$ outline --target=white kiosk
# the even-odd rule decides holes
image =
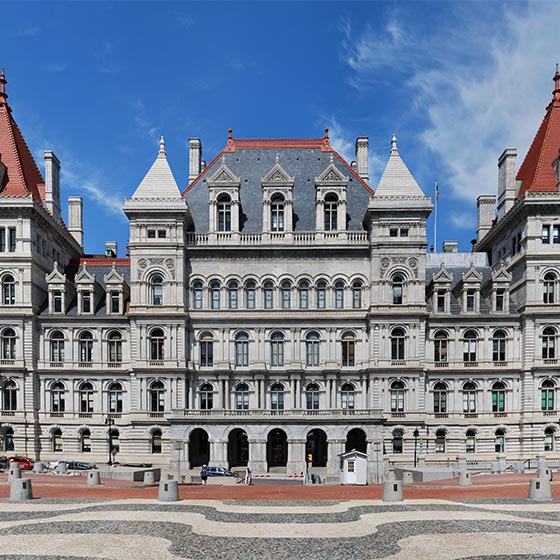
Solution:
[[[343,485],[367,485],[367,454],[354,450],[345,453],[340,455],[341,470],[340,471],[340,483]]]

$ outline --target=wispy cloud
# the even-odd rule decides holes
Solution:
[[[136,126],[144,136],[146,136],[155,142],[155,141],[159,140],[160,127],[154,124],[151,120],[148,112],[143,101],[139,97],[133,101],[132,106],[134,110],[134,122]]]

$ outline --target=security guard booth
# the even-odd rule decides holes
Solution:
[[[367,485],[367,454],[354,450],[345,453],[340,455],[340,483],[343,485]]]

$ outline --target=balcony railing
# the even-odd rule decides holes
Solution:
[[[178,409],[173,411],[173,416],[186,417],[269,417],[275,416],[290,417],[345,417],[349,416],[362,417],[370,417],[381,418],[383,415],[381,410],[377,409],[320,409],[316,410],[298,409],[286,409],[282,410],[274,409],[251,409],[247,410],[227,409],[212,409],[208,410],[192,409]]]
[[[15,360],[11,359],[3,359],[1,360],[0,361],[0,365],[5,366],[15,365]]]

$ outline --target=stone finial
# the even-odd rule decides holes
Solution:
[[[278,152],[277,151],[275,159],[275,163],[278,164],[280,163],[280,157]]]
[[[8,97],[5,86],[6,86],[7,82],[5,75],[4,68],[2,68],[0,76],[0,105],[7,104],[6,100],[7,100]]]
[[[233,137],[233,132],[231,128],[229,128],[228,131],[228,140],[231,140]]]
[[[221,160],[221,164],[225,166],[226,164],[225,154],[223,154]]]
[[[159,151],[159,155],[164,156],[166,156],[165,145],[164,137],[162,135],[160,138],[159,144],[160,146]]]
[[[395,135],[394,132],[391,139],[391,154],[398,154],[396,133]]]
[[[334,155],[331,151],[329,159],[329,164],[334,164]]]

